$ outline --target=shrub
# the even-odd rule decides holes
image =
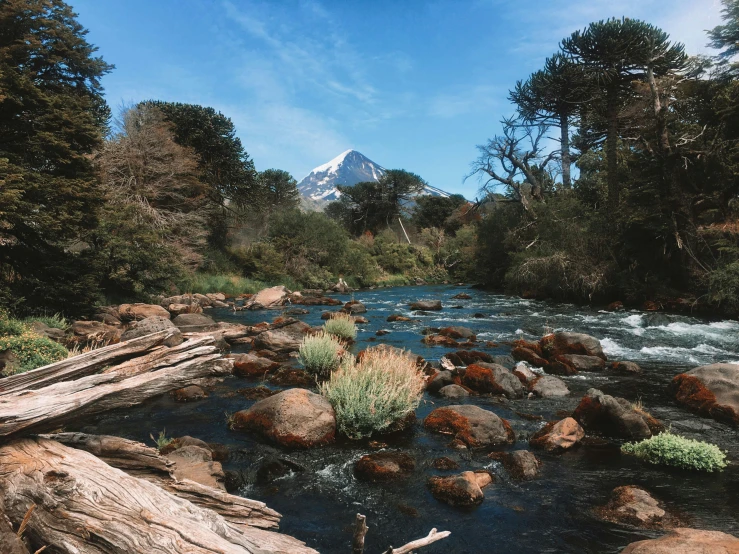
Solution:
[[[636,443],[628,443],[623,445],[621,449],[624,453],[633,455],[649,463],[666,465],[686,469],[711,472],[726,467],[725,454],[715,445],[687,438],[667,432],[663,432],[658,435]]]
[[[157,445],[157,450],[161,451],[175,440],[166,436],[166,429],[160,431],[156,438],[150,433],[150,437]]]
[[[50,316],[34,316],[25,318],[23,321],[29,324],[36,322],[40,322],[51,328],[54,328],[62,330],[68,329],[70,324],[59,312]]]
[[[339,313],[333,318],[327,321],[324,325],[325,332],[345,340],[354,340],[357,335],[357,328],[351,316]]]
[[[230,275],[226,274],[222,275],[203,273],[195,273],[180,283],[179,288],[182,292],[199,293],[204,294],[221,292],[230,296],[235,296],[246,293],[255,293],[267,287],[265,283],[260,281],[235,275]]]
[[[67,348],[46,337],[38,335],[27,329],[22,333],[18,335],[0,337],[0,352],[9,350],[13,355],[8,365],[4,368],[3,373],[7,375],[25,372],[43,366],[65,359],[68,355]]]
[[[304,338],[299,350],[301,362],[307,371],[322,378],[328,377],[333,370],[337,369],[340,363],[340,353],[343,349],[341,343],[333,336],[325,331],[315,335],[309,335]]]
[[[320,385],[320,391],[331,403],[335,411],[339,431],[352,439],[360,439],[391,428],[412,413],[419,404],[425,385],[424,375],[419,371],[414,357],[405,352],[389,348],[374,348],[366,351],[360,362],[348,357],[344,358],[339,368],[331,374],[330,380]]]

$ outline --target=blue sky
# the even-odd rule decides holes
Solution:
[[[689,54],[707,53],[705,30],[720,23],[720,0],[496,0],[462,1],[308,0],[298,1],[194,0],[69,0],[99,51],[116,69],[102,80],[112,109],[148,98],[210,105],[232,118],[245,147],[260,171],[272,167],[288,170],[299,180],[312,169],[352,147],[386,168],[401,168],[418,173],[436,187],[474,197],[479,186],[475,178],[462,183],[480,143],[499,132],[499,120],[513,111],[506,98],[510,86],[539,68],[546,57],[554,52],[561,38],[597,19],[625,16],[643,19],[659,26],[685,45]]]

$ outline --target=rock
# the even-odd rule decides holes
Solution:
[[[195,313],[191,313],[187,314],[181,314],[174,318],[173,323],[182,333],[193,333],[204,332],[216,329],[218,326],[214,320],[206,315]]]
[[[357,314],[366,313],[367,309],[365,305],[358,301],[350,301],[345,304],[341,311],[348,314]]]
[[[238,389],[236,392],[244,397],[244,398],[254,400],[260,400],[271,396],[281,391],[270,389],[264,386],[260,386],[241,389]]]
[[[546,350],[545,345],[551,344],[553,349],[553,356],[568,354],[578,354],[590,356],[596,356],[606,361],[606,357],[603,352],[601,344],[599,340],[587,334],[567,332],[558,332],[542,338],[542,348]]]
[[[414,471],[416,464],[414,458],[405,453],[397,452],[378,452],[362,456],[356,463],[354,467],[354,474],[359,480],[373,482],[387,481],[407,476]]]
[[[316,381],[315,377],[311,375],[304,370],[292,367],[282,367],[273,375],[269,377],[269,382],[276,385],[288,387],[310,387],[315,385]]]
[[[443,387],[438,391],[439,395],[445,398],[452,399],[459,399],[464,398],[469,396],[469,392],[463,387],[456,384],[451,384]]]
[[[168,305],[167,309],[171,315],[175,316],[188,313],[202,313],[202,307],[198,304],[194,303],[189,305],[187,304],[177,304],[173,303]]]
[[[616,311],[623,310],[624,306],[623,302],[619,301],[615,301],[611,303],[606,307],[606,310],[611,311]]]
[[[455,461],[450,458],[446,457],[441,457],[433,460],[432,465],[434,469],[447,471],[454,470],[459,468],[459,464]]]
[[[207,297],[213,302],[225,302],[226,300],[226,295],[223,293],[218,292],[216,293],[206,293],[206,297]]]
[[[515,367],[512,373],[519,379],[524,387],[526,387],[533,381],[539,377],[539,375],[531,370],[524,363],[518,363]]]
[[[387,322],[407,322],[411,321],[411,318],[404,316],[400,314],[393,314],[389,316],[388,315]]]
[[[44,323],[39,321],[35,321],[30,324],[30,326],[34,333],[48,338],[55,341],[60,341],[64,339],[67,334],[61,329],[50,327]]]
[[[306,469],[296,463],[286,459],[277,459],[266,462],[259,467],[256,474],[256,479],[259,484],[267,484],[286,476],[304,471]]]
[[[515,440],[515,434],[506,420],[502,419],[492,412],[473,405],[453,405],[448,407],[436,408],[425,418],[424,427],[430,431],[450,435],[459,440],[469,447],[486,447],[503,444],[512,444]]]
[[[187,402],[199,400],[207,397],[207,395],[201,387],[196,385],[191,385],[186,387],[175,390],[172,394],[175,401],[180,402]]]
[[[85,342],[112,343],[118,342],[122,334],[122,328],[108,325],[101,322],[80,320],[73,322],[70,328],[75,340]]]
[[[235,428],[257,432],[266,438],[280,445],[295,448],[306,448],[325,445],[334,441],[336,430],[335,414],[330,403],[323,397],[303,389],[289,389],[259,401],[247,410],[235,413],[233,423]]]
[[[549,423],[531,437],[528,443],[533,447],[541,448],[552,453],[560,453],[571,448],[581,441],[585,437],[585,432],[578,422],[570,416],[560,421]]]
[[[433,301],[417,301],[410,304],[410,309],[416,311],[437,311],[442,310],[442,304],[440,300],[435,300]]]
[[[510,355],[494,355],[489,363],[494,363],[502,366],[510,370],[512,370],[516,364],[516,360]],[[481,360],[484,361],[488,360]]]
[[[670,530],[666,535],[659,538],[639,541],[630,544],[620,553],[623,554],[738,554],[739,550],[739,539],[731,535],[722,532],[690,529],[686,528],[678,528]]]
[[[442,388],[450,385],[455,384],[454,376],[452,372],[448,370],[437,372],[428,382],[426,389],[429,393],[438,393]]]
[[[439,334],[448,337],[455,339],[462,339],[474,341],[476,340],[476,336],[474,332],[470,329],[465,327],[459,326],[453,326],[440,329]]]
[[[621,438],[629,440],[640,440],[653,436],[647,416],[637,411],[627,400],[607,395],[596,389],[589,389],[574,412],[573,417],[590,433],[597,433],[605,436]],[[659,424],[655,419],[653,423]]]
[[[281,365],[267,358],[261,357],[250,353],[242,354],[230,355],[234,360],[234,374],[240,377],[245,377],[249,378],[262,377],[266,374],[278,370]]]
[[[273,351],[278,353],[283,352],[289,352],[298,350],[306,333],[310,330],[310,326],[304,323],[298,322],[279,329],[266,331],[259,334],[254,341],[254,347],[257,349],[264,349]]]
[[[554,360],[542,369],[549,374],[555,375],[559,375],[568,376],[575,375],[579,372],[575,368],[568,364],[557,360]]]
[[[621,374],[626,375],[630,375],[637,374],[643,372],[640,366],[634,362],[628,361],[616,361],[618,362],[613,362],[610,366],[611,371]]]
[[[458,347],[459,343],[453,339],[449,337],[441,335],[426,335],[422,340],[423,343],[430,346]]]
[[[453,506],[457,506],[466,507],[478,505],[483,502],[484,496],[482,489],[492,482],[492,476],[487,472],[478,472],[466,471],[460,474],[449,476],[435,476],[428,479],[428,486],[432,494],[436,499],[447,503]]]
[[[352,290],[344,280],[340,276],[339,281],[330,289],[336,292],[343,293],[347,293],[352,291],[350,290]]]
[[[556,361],[561,362],[573,368],[577,371],[595,372],[605,370],[605,361],[599,357],[595,356],[574,354],[563,354],[556,357]]]
[[[168,445],[159,450],[161,455],[167,455],[184,446],[196,446],[206,450],[211,450],[205,441],[186,435],[178,438],[174,438]]]
[[[671,383],[670,388],[677,401],[691,410],[701,415],[732,424],[739,427],[739,365],[724,363],[719,363],[696,368],[685,373],[676,376]]]
[[[454,299],[462,299],[467,300],[472,298],[472,296],[466,293],[458,293],[451,298]]]
[[[131,323],[129,329],[122,334],[120,338],[121,341],[126,341],[161,331],[169,330],[174,331],[176,335],[167,340],[167,346],[175,346],[182,343],[183,339],[181,333],[169,318],[165,318],[158,316],[152,316],[136,322]]]
[[[525,361],[535,367],[546,367],[549,362],[533,350],[522,346],[517,346],[512,350],[511,354],[514,359],[518,361]]]
[[[495,364],[480,363],[468,366],[462,380],[463,384],[473,390],[480,392],[504,395],[508,398],[520,398],[524,396],[524,391],[521,382],[508,370],[502,366]]]
[[[527,450],[517,450],[512,452],[498,453],[491,453],[488,457],[500,460],[507,471],[514,479],[525,480],[530,480],[535,478],[539,472],[540,463],[534,454]]]
[[[175,462],[174,476],[179,481],[186,479],[214,488],[225,490],[224,482],[225,476],[221,464],[212,460],[212,454],[206,443],[205,447],[193,444],[188,444],[178,448],[174,451],[166,456],[171,461]]]
[[[561,397],[569,395],[570,392],[566,384],[559,378],[549,375],[544,375],[536,378],[530,386],[530,391],[532,392],[537,396],[544,398]]]
[[[648,528],[660,527],[666,514],[665,510],[660,507],[659,502],[652,497],[646,490],[636,486],[621,486],[614,489],[607,504],[597,509],[596,512],[601,519],[613,522]]]
[[[293,309],[289,309],[284,312],[287,315],[306,315],[310,313],[310,311],[306,309],[300,308],[291,308]]]
[[[379,330],[375,332],[376,336],[384,336],[391,333],[390,332],[390,331],[382,329]]]
[[[277,308],[285,304],[290,295],[290,291],[283,286],[274,286],[276,287],[267,288],[260,291],[250,300],[250,309],[258,309],[263,308],[270,309]]]
[[[147,317],[157,316],[169,319],[170,315],[168,311],[161,306],[157,305],[140,303],[134,304],[121,304],[118,309],[119,317],[121,321],[130,321],[146,319]]]
[[[211,451],[212,455],[214,461],[223,462],[229,461],[230,453],[229,449],[226,445],[218,443],[208,443],[208,446]]]

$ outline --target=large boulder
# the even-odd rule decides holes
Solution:
[[[478,505],[483,502],[484,496],[482,489],[494,481],[489,472],[483,471],[476,472],[466,471],[460,474],[448,476],[435,476],[428,479],[428,486],[432,494],[436,499],[447,503],[454,506],[466,507]]]
[[[400,452],[378,452],[362,456],[356,463],[354,467],[354,475],[360,480],[374,482],[387,481],[407,476],[412,473],[416,466],[415,461],[409,454]]]
[[[437,311],[442,310],[442,304],[440,300],[434,300],[432,301],[418,301],[410,303],[410,309],[418,311]]]
[[[173,323],[182,333],[198,333],[213,330],[218,328],[217,323],[211,318],[205,315],[198,313],[187,313],[179,315],[174,318]]]
[[[570,449],[580,442],[585,436],[585,432],[574,418],[569,417],[559,421],[550,423],[530,437],[529,444],[533,447],[540,448],[552,453],[560,453]]]
[[[162,317],[167,319],[171,318],[169,312],[161,306],[152,304],[137,303],[133,304],[121,304],[118,309],[120,321],[130,321],[141,320],[149,317],[156,316]]]
[[[255,349],[269,350],[278,353],[295,351],[299,350],[305,334],[310,330],[310,326],[302,322],[298,322],[278,329],[263,332],[256,336],[253,344]]]
[[[710,531],[685,528],[677,528],[671,530],[665,535],[659,538],[639,541],[629,544],[620,554],[739,554],[739,539],[731,535],[717,531]]]
[[[665,510],[661,508],[659,502],[655,499],[645,490],[636,486],[621,486],[614,489],[607,504],[597,509],[596,512],[601,519],[618,523],[650,528],[655,527],[660,527],[666,514]]]
[[[237,429],[253,431],[282,446],[294,448],[306,448],[325,445],[334,441],[336,432],[336,423],[334,411],[330,403],[324,397],[303,389],[289,389],[259,401],[247,410],[238,412],[233,417],[233,426]]]
[[[453,436],[457,440],[462,442],[469,447],[488,447],[503,444],[512,444],[515,440],[515,435],[508,422],[492,412],[473,405],[454,405],[446,407],[438,408],[432,411],[426,418],[423,426],[430,431]]]
[[[179,330],[170,319],[159,316],[152,316],[136,322],[132,322],[127,330],[121,335],[120,340],[125,341],[162,331],[172,331],[175,335],[168,340],[168,346],[174,346],[181,343],[183,340]]]
[[[704,416],[739,426],[739,365],[723,363],[719,363],[696,368],[685,373],[676,376],[671,383],[671,389],[677,401],[692,410]]]
[[[524,393],[523,387],[519,379],[515,376],[507,369],[499,365],[480,362],[468,366],[463,377],[462,383],[469,388],[479,392],[503,395],[509,398],[519,398],[523,397]]]
[[[529,390],[537,396],[544,398],[561,397],[569,395],[570,392],[566,384],[560,379],[551,375],[546,375],[542,376],[538,376],[529,384]]]
[[[358,301],[351,301],[347,302],[341,310],[341,312],[353,315],[357,314],[366,313],[367,309],[365,305]]]
[[[574,354],[578,354],[590,356],[596,356],[606,361],[606,357],[603,352],[601,344],[598,339],[586,334],[569,332],[557,332],[552,335],[548,335],[541,340],[542,347],[545,351],[550,350],[553,355]]]
[[[660,424],[643,410],[639,410],[627,400],[607,395],[596,389],[589,389],[574,412],[572,417],[579,422],[587,432],[600,434],[606,436],[632,440],[639,440],[652,437],[652,429],[656,429]]]
[[[281,307],[287,301],[290,296],[290,291],[283,286],[277,286],[265,289],[258,292],[250,301],[252,309],[265,308],[269,309]]]

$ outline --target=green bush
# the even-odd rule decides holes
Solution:
[[[18,335],[0,337],[0,353],[9,350],[12,354],[12,358],[2,371],[6,375],[21,373],[62,360],[68,357],[68,350],[63,346],[50,339],[27,330]]]
[[[406,418],[418,406],[425,387],[424,377],[417,367],[416,360],[405,352],[389,348],[375,348],[366,351],[360,361],[356,363],[353,357],[345,357],[338,369],[331,374],[330,380],[320,385],[320,392],[327,398],[334,408],[339,431],[352,439],[359,439],[370,436],[374,433],[389,430]]]
[[[247,293],[253,294],[268,286],[266,283],[256,280],[228,274],[219,275],[203,273],[195,273],[180,282],[178,287],[182,292],[203,294],[221,292],[230,296],[236,296]]]
[[[665,465],[691,470],[712,472],[726,467],[725,454],[715,445],[687,438],[667,432],[660,434],[636,443],[628,443],[623,445],[621,449],[624,453],[633,455],[649,463]]]
[[[344,314],[337,314],[335,317],[327,321],[324,325],[325,332],[345,340],[354,340],[357,335],[357,328],[351,316]]]
[[[68,329],[70,324],[59,312],[50,316],[33,316],[24,318],[23,322],[26,323],[31,324],[35,322],[39,322],[44,324],[48,327],[63,330]]]
[[[328,377],[332,371],[338,368],[340,361],[340,354],[343,348],[340,342],[333,336],[325,332],[314,335],[309,335],[304,338],[299,350],[300,360],[308,372],[322,378]]]

